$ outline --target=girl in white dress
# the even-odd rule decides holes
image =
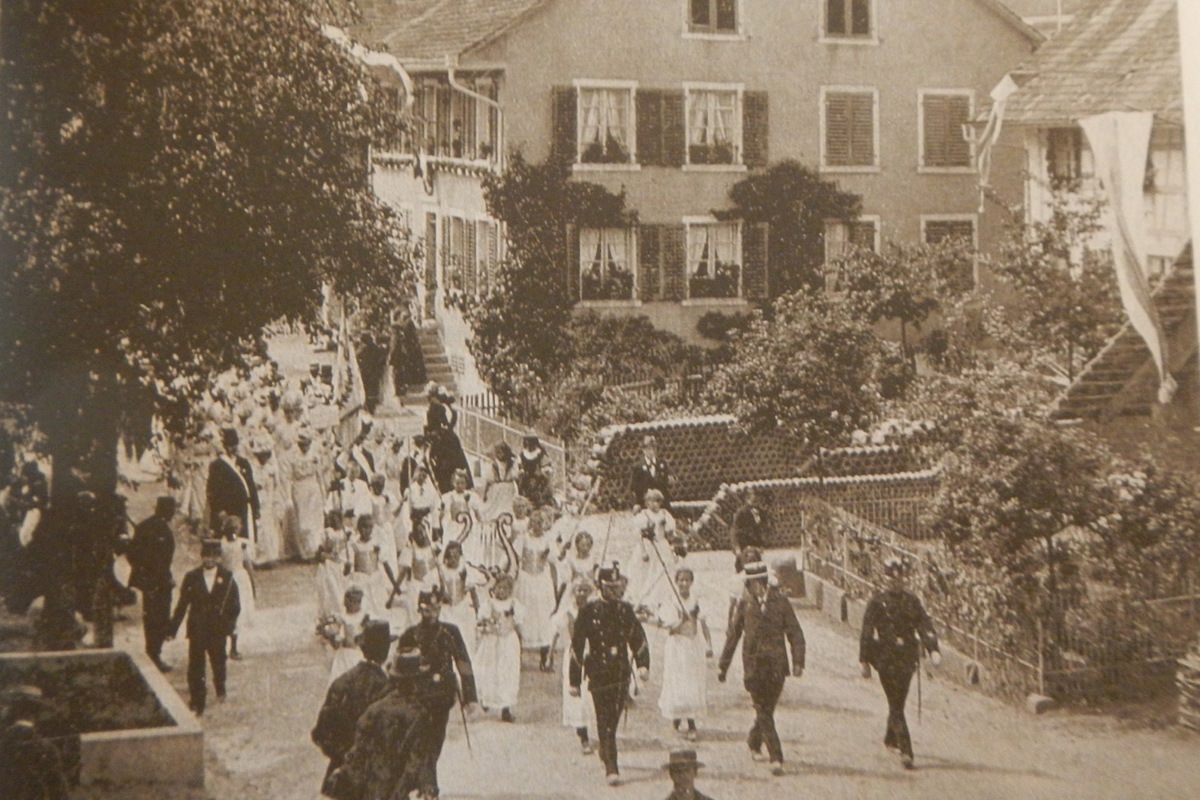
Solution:
[[[423,520],[415,528],[410,535],[406,545],[399,555],[399,572],[398,579],[403,587],[404,601],[409,620],[419,620],[418,598],[421,590],[438,585],[437,564],[437,556],[429,539],[427,522]]]
[[[241,610],[230,638],[230,659],[240,660],[242,656],[238,648],[239,633],[251,626],[256,609],[254,586],[252,575],[253,565],[253,543],[240,536],[242,529],[241,519],[233,516],[225,516],[222,523],[221,560],[223,566],[232,573],[233,579],[238,588]]]
[[[554,612],[556,599],[557,573],[556,567],[550,556],[552,542],[545,534],[547,526],[545,514],[536,511],[530,518],[527,532],[517,537],[514,543],[514,549],[518,557],[518,576],[516,582],[515,596],[524,607],[526,617],[521,644],[526,649],[536,649],[540,651],[540,670],[544,672],[553,670],[549,662],[550,647],[553,636],[551,618]]]
[[[660,605],[654,621],[668,632],[664,649],[663,660],[664,667],[659,705],[663,717],[671,720],[676,732],[680,732],[681,721],[686,720],[688,729],[682,735],[691,742],[696,740],[696,719],[703,719],[707,715],[706,672],[706,660],[713,657],[711,637],[707,623],[692,592],[694,573],[689,567],[681,567],[675,571],[675,583],[678,593]]]
[[[322,542],[317,551],[316,581],[319,619],[338,614],[341,610],[349,567],[349,555],[348,548],[352,530],[353,518],[352,514],[346,514],[347,523],[343,523],[341,515],[331,511],[327,518],[327,525]]]
[[[629,585],[626,597],[635,607],[642,606],[653,608],[671,594],[670,580],[676,559],[671,545],[677,530],[673,516],[663,508],[663,493],[656,489],[650,489],[645,496],[645,506],[633,518],[633,526],[638,535],[626,562],[629,566]]]
[[[598,565],[598,558],[593,552],[594,539],[587,531],[581,531],[575,535],[572,548],[572,542],[567,542],[562,545],[559,554],[560,567],[559,572],[559,595],[569,602],[574,603],[573,595],[564,596],[565,591],[582,579],[593,583]]]
[[[517,480],[519,472],[514,454],[510,446],[505,442],[501,442],[495,446],[493,457],[485,470],[486,485],[483,492],[483,519],[490,522],[494,521],[503,514],[511,514],[513,510],[513,502],[517,495]]]
[[[578,612],[588,603],[594,590],[594,584],[590,578],[579,578],[570,584],[571,597],[570,602],[563,602],[553,618],[555,642],[563,641],[562,660],[562,724],[574,730],[580,741],[581,751],[585,756],[594,752],[589,735],[589,728],[595,730],[595,717],[594,708],[588,688],[586,673],[582,679],[580,695],[571,696],[569,680],[570,673],[571,643]]]
[[[443,545],[452,540],[458,540],[463,546],[464,559],[472,563],[482,563],[487,546],[485,541],[487,534],[482,519],[482,503],[477,495],[469,489],[469,476],[466,470],[460,469],[453,473],[453,489],[441,496],[441,519],[438,526],[442,530],[441,539]]]
[[[513,580],[508,574],[502,574],[495,577],[489,597],[481,601],[478,616],[478,639],[473,660],[479,702],[485,708],[500,708],[502,721],[515,722],[512,711],[518,700],[520,684],[521,637],[524,629],[525,610],[521,602],[513,597]]]
[[[359,648],[359,642],[369,616],[362,606],[364,595],[362,589],[357,586],[351,586],[344,592],[344,609],[327,631],[327,639],[335,651],[327,685],[356,665],[362,658]]]
[[[443,602],[440,619],[458,628],[469,653],[473,653],[476,647],[476,625],[479,605],[478,588],[486,584],[486,576],[477,569],[464,563],[462,559],[462,546],[453,541],[447,544],[442,555],[442,565],[437,577],[442,586]]]
[[[349,549],[351,570],[346,584],[356,586],[363,590],[364,594],[363,606],[373,619],[382,619],[392,584],[386,573],[381,544],[374,536],[374,517],[367,515],[356,519],[356,535],[350,542]]]

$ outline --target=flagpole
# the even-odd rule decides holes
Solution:
[[[1196,236],[1200,229],[1200,145],[1196,141],[1196,135],[1200,130],[1200,53],[1196,48],[1182,46],[1182,42],[1194,42],[1200,34],[1200,4],[1182,0],[1177,3],[1182,79],[1182,99],[1185,132],[1190,130],[1193,135],[1185,137],[1188,197],[1188,211],[1193,253],[1193,276],[1196,308],[1200,308],[1200,272],[1195,269],[1196,249]],[[1196,314],[1197,338],[1200,339],[1200,314]],[[1196,408],[1197,419],[1200,419],[1200,408]]]

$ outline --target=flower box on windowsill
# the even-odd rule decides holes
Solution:
[[[634,300],[633,291],[633,274],[626,272],[611,272],[605,276],[600,276],[590,271],[582,276],[581,299],[585,302],[630,301]]]
[[[688,165],[732,165],[736,163],[734,148],[728,144],[699,145],[693,144],[688,147]]]
[[[585,147],[580,157],[580,162],[584,164],[628,164],[632,162],[628,149],[610,135],[605,143],[593,142]]]
[[[739,287],[740,269],[739,265],[719,263],[713,276],[703,275],[694,275],[688,278],[688,298],[693,299],[737,299],[740,295]]]

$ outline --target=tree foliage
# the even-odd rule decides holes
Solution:
[[[776,300],[771,319],[760,318],[736,339],[731,360],[716,370],[704,393],[704,401],[713,408],[734,414],[748,428],[755,431],[777,431],[793,438],[803,447],[817,447],[843,441],[849,433],[866,425],[879,409],[879,399],[874,387],[874,374],[882,349],[866,321],[853,315],[846,306],[820,293],[799,291]]]
[[[841,191],[835,183],[823,180],[817,172],[790,159],[773,165],[763,172],[751,175],[732,186],[729,195],[735,209],[727,214],[750,223],[767,223],[771,276],[770,286],[773,298],[802,289],[816,289],[823,284],[824,246],[825,224],[827,220],[854,220],[860,213],[861,199],[858,195]]]

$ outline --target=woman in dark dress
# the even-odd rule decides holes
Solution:
[[[550,479],[550,467],[548,455],[536,435],[528,434],[523,439],[523,447],[518,459],[519,473],[517,483],[519,495],[527,499],[534,508],[553,506],[554,502]]]
[[[449,491],[453,488],[453,477],[456,470],[463,469],[467,474],[467,489],[473,488],[473,483],[467,458],[455,430],[458,414],[453,408],[454,398],[438,385],[431,382],[426,388],[429,404],[426,418],[425,435],[429,441],[434,481],[441,493]]]

